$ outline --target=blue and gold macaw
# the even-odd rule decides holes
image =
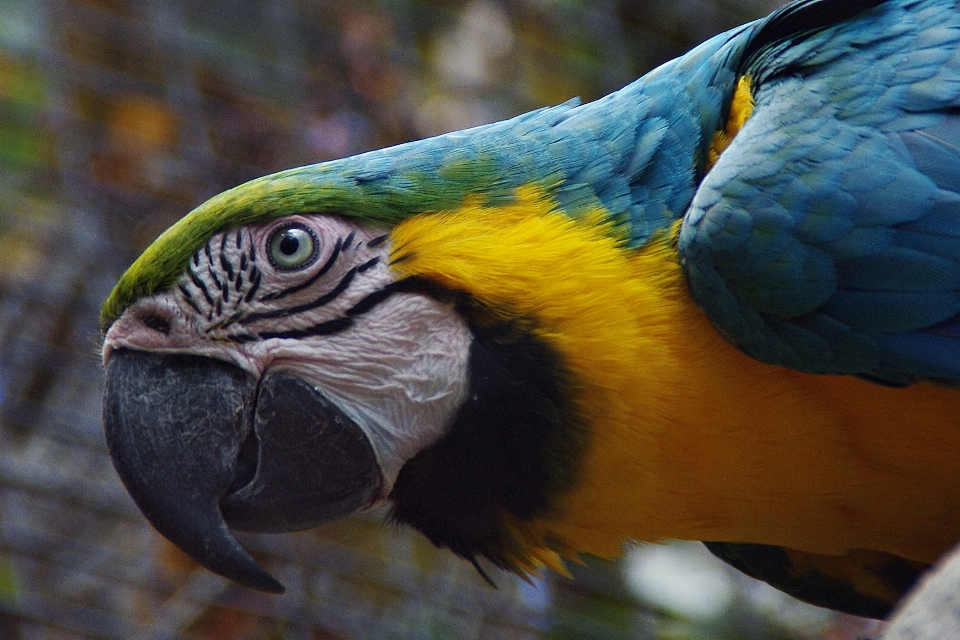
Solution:
[[[389,501],[393,518],[476,564],[479,559],[524,574],[582,554],[616,557],[626,541],[698,540],[739,568],[815,604],[881,617],[921,572],[960,539],[960,108],[960,9],[956,0],[798,0],[757,21],[724,33],[598,102],[543,108],[507,121],[263,177],[211,198],[162,234],[125,273],[102,309],[106,436],[118,472],[145,515],[164,535],[210,569],[257,589],[282,589],[239,545],[231,530],[290,532]]]

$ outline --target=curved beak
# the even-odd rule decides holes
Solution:
[[[382,486],[382,475],[372,447],[363,430],[305,380],[285,371],[268,371],[259,381],[232,364],[210,358],[120,349],[108,361],[103,408],[106,439],[115,469],[139,508],[158,531],[202,565],[245,586],[274,593],[282,592],[284,587],[260,567],[234,536],[231,527],[246,531],[283,532],[308,528],[366,507],[376,499]]]

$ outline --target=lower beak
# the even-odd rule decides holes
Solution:
[[[158,531],[208,569],[249,587],[279,594],[284,587],[260,567],[238,541],[230,529],[264,532],[283,532],[308,528],[369,506],[381,492],[382,476],[372,447],[362,429],[306,381],[289,372],[268,370],[259,381],[234,365],[212,358],[121,349],[111,355],[107,368],[103,410],[107,443],[116,471],[140,509]]]

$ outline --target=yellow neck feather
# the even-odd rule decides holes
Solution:
[[[748,76],[740,76],[730,106],[730,111],[724,129],[714,133],[707,156],[706,170],[709,171],[739,132],[752,114],[755,106],[752,90],[752,78]]]
[[[853,548],[877,549],[928,563],[960,536],[960,449],[960,392],[921,384],[897,390],[846,377],[808,375],[754,361],[723,340],[689,296],[675,253],[667,237],[656,238],[640,251],[625,250],[599,210],[572,221],[536,188],[519,189],[516,204],[488,208],[471,201],[455,212],[418,216],[399,225],[391,235],[393,268],[400,276],[421,275],[449,287],[468,291],[503,316],[535,318],[534,332],[555,347],[576,379],[575,399],[592,437],[577,486],[559,499],[557,513],[533,523],[515,523],[519,537],[530,542],[532,557],[554,567],[556,550],[565,553],[588,552],[607,557],[619,554],[626,539],[654,541],[670,538],[776,544],[817,553],[837,554]]]

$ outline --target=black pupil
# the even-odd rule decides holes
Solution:
[[[289,256],[293,255],[298,251],[300,244],[300,239],[289,232],[286,232],[280,242],[278,247],[282,254]]]

